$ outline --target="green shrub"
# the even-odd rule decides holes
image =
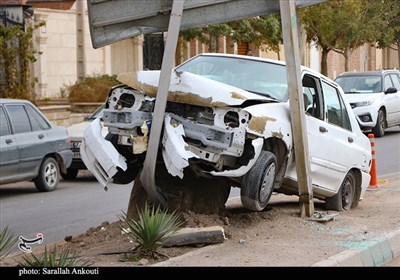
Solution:
[[[120,84],[116,79],[116,75],[111,76],[107,75],[96,75],[98,76],[86,77],[81,81],[74,84],[66,87],[65,89],[61,89],[62,92],[66,91],[68,94],[68,98],[70,102],[104,102],[109,92],[111,87]]]
[[[17,242],[18,238],[13,236],[15,235],[10,231],[9,230],[7,225],[0,233],[0,260],[1,260],[7,256],[10,252]]]
[[[41,53],[35,49],[33,43],[33,34],[34,30],[44,25],[44,22],[38,22],[33,25],[29,25],[24,29],[20,25],[6,26],[0,23],[0,98],[17,98],[30,100],[34,103],[36,98],[34,90],[34,87],[38,80],[31,72],[31,65],[37,60],[37,56]]]
[[[58,255],[55,245],[53,250],[48,253],[47,248],[45,245],[45,251],[40,257],[32,253],[23,257],[23,261],[19,262],[19,266],[28,267],[71,267],[75,266],[84,267],[90,266],[92,263],[88,261],[79,260],[78,255],[74,252],[67,249],[63,249]]]
[[[137,244],[135,248],[133,248],[132,253],[140,257],[148,257],[156,259],[161,255],[157,251],[161,246],[163,241],[171,234],[177,231],[183,222],[179,221],[180,215],[174,211],[170,214],[165,211],[160,209],[160,207],[155,208],[154,206],[150,207],[146,204],[143,211],[139,210],[138,219],[136,220],[129,218],[125,212],[121,219],[119,225],[122,231],[127,235],[129,239]]]

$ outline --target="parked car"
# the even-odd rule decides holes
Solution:
[[[343,89],[350,104],[353,109],[361,129],[365,131],[371,131],[376,137],[380,137],[384,136],[386,128],[400,125],[400,71],[396,70],[384,70],[380,71],[352,72],[345,72],[338,76],[335,80]]]
[[[81,143],[84,133],[85,129],[89,126],[91,122],[97,118],[101,118],[104,109],[104,105],[102,105],[96,109],[94,113],[89,116],[84,118],[83,122],[77,123],[67,127],[67,131],[70,138],[70,148],[73,153],[73,157],[71,165],[67,169],[65,173],[60,173],[64,180],[71,180],[76,179],[79,170],[83,170],[87,169],[81,158],[80,151],[80,147]],[[106,136],[107,132],[107,128],[103,128],[103,136]]]
[[[171,74],[171,80],[164,120],[162,140],[160,145],[165,166],[171,175],[183,178],[185,168],[191,168],[199,176],[210,179],[223,177],[230,181],[230,185],[241,188],[241,201],[245,208],[261,212],[266,206],[273,191],[294,195],[298,195],[298,189],[287,81],[286,68],[283,62],[251,56],[206,53],[195,56],[175,68]],[[303,67],[302,77],[305,105],[305,115],[309,148],[311,174],[314,197],[325,200],[327,209],[347,210],[355,206],[365,193],[370,181],[371,149],[369,140],[361,131],[350,105],[345,100],[343,91],[338,84],[319,73]],[[105,141],[101,135],[99,122],[94,121],[86,131],[81,147],[81,154],[85,164],[103,186],[113,183],[119,183],[120,179],[133,180],[132,172],[140,168],[147,148],[147,139],[151,124],[160,71],[140,71],[132,73],[121,73],[117,78],[123,85],[112,88],[107,98],[103,116],[104,124],[115,138],[110,141]]]
[[[48,191],[52,191],[57,188],[60,178],[60,171],[64,173],[71,163],[72,159],[72,153],[69,147],[69,141],[67,131],[65,127],[53,125],[32,103],[26,100],[8,99],[0,99],[0,184],[29,180],[33,180],[37,190],[43,192]]]

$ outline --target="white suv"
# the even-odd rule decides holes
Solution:
[[[400,71],[396,70],[383,70],[381,71],[353,72],[345,72],[338,76],[335,81],[342,87],[350,104],[353,109],[362,130],[367,131],[371,130],[376,137],[382,137],[385,133],[385,129],[394,126],[400,125]]]

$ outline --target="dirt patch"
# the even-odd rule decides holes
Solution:
[[[91,228],[81,235],[66,237],[64,241],[57,243],[58,248],[69,248],[77,252],[82,259],[92,262],[92,266],[145,266],[155,264],[169,266],[308,266],[342,251],[348,249],[362,246],[373,239],[400,228],[400,209],[398,205],[400,198],[400,187],[391,184],[372,190],[368,190],[364,198],[354,210],[342,212],[328,212],[324,210],[324,203],[318,200],[314,202],[315,210],[324,214],[337,213],[336,219],[323,223],[300,218],[300,209],[297,197],[278,194],[273,195],[267,208],[261,212],[250,212],[241,206],[240,200],[236,199],[228,201],[225,213],[218,215],[205,215],[188,212],[182,213],[186,227],[203,227],[219,225],[224,228],[226,239],[222,244],[161,248],[159,252],[168,258],[157,260],[127,260],[124,253],[128,252],[134,245],[122,234],[116,222],[112,223],[104,222],[96,228]],[[24,254],[19,253],[7,257],[1,262],[1,266],[15,266]],[[44,247],[38,247],[33,250],[35,254],[43,252]],[[176,258],[190,252],[190,257]]]

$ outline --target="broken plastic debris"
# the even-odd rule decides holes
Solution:
[[[313,217],[308,218],[308,220],[320,222],[326,222],[330,220],[334,220],[338,213],[328,213],[320,212],[316,211],[312,216]]]

